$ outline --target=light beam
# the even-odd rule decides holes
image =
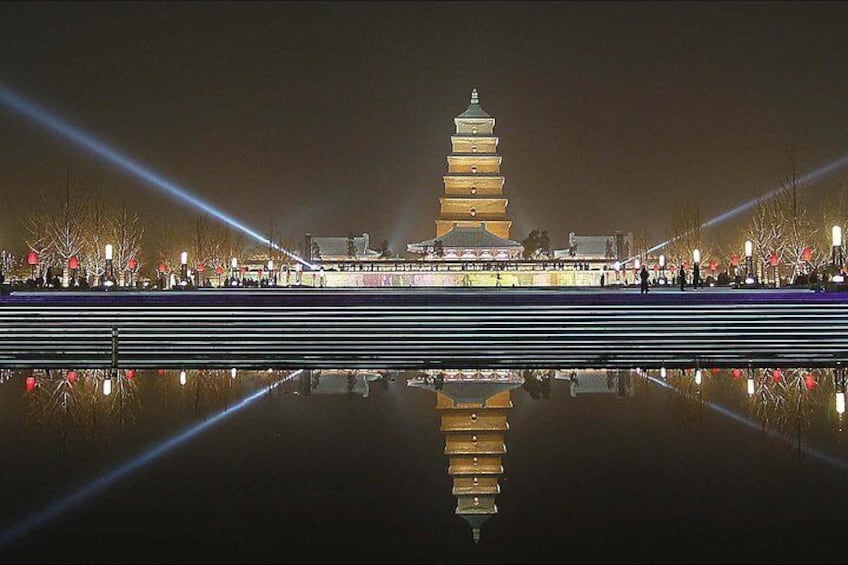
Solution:
[[[5,546],[43,524],[107,488],[116,482],[166,454],[218,423],[249,406],[258,399],[283,383],[297,377],[304,370],[300,369],[280,380],[254,393],[235,404],[219,412],[205,421],[198,423],[171,437],[131,460],[113,469],[18,523],[0,534],[0,547]]]
[[[61,119],[45,109],[25,99],[0,82],[0,103],[32,120],[78,145],[87,149],[104,160],[163,192],[198,208],[262,243],[270,246],[312,270],[317,268],[292,252],[282,247],[192,194],[189,190],[169,180],[118,151],[109,147],[89,134]]]

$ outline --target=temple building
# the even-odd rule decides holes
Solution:
[[[453,480],[452,494],[456,497],[456,513],[471,526],[474,543],[479,542],[482,524],[498,512],[495,499],[500,492],[499,480],[503,472],[502,458],[506,454],[505,433],[509,428],[507,417],[512,406],[510,390],[521,386],[524,379],[516,373],[509,371],[429,371],[425,376],[407,381],[409,386],[428,389],[436,393],[436,409],[441,415],[441,431],[445,437],[445,454],[449,458],[448,471]]]
[[[347,236],[330,236],[322,237],[306,234],[304,241],[304,251],[303,255],[307,261],[337,261],[370,260],[381,258],[381,253],[370,248],[370,237],[368,233],[363,233],[358,236],[351,235]]]
[[[481,108],[476,87],[472,92],[469,107],[454,119],[456,131],[451,137],[452,151],[447,157],[447,174],[443,176],[444,193],[440,200],[440,212],[436,222],[435,238],[407,245],[408,250],[431,258],[448,259],[505,259],[521,257],[522,245],[509,239],[511,223],[506,213],[508,201],[503,192],[505,179],[500,170],[502,158],[497,152],[498,138],[494,134],[495,118]]]

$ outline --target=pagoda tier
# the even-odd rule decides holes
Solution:
[[[504,178],[500,173],[502,158],[497,152],[499,138],[493,135],[495,120],[480,107],[476,88],[473,89],[469,108],[454,119],[456,132],[451,138],[452,152],[447,155],[447,173],[444,177],[444,196],[440,198],[440,213],[436,223],[436,237],[441,238],[455,226],[468,227],[480,226],[500,238],[508,240],[511,224],[506,215],[507,200],[503,195]]]

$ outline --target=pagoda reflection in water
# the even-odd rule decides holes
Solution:
[[[513,405],[510,396],[511,390],[522,386],[525,379],[515,371],[473,371],[431,371],[407,381],[407,385],[433,391],[436,395],[436,409],[441,415],[440,431],[445,435],[445,454],[449,459],[448,473],[453,479],[452,493],[457,499],[456,513],[470,524],[474,541],[479,543],[481,527],[486,520],[498,512],[495,498],[500,492],[499,480],[503,472],[502,458],[506,453],[505,433],[509,428],[507,417]]]

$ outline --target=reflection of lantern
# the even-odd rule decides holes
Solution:
[[[74,256],[73,256],[68,259],[68,268],[72,270],[75,270],[79,268],[79,261],[78,257]]]
[[[809,373],[804,376],[804,383],[807,390],[811,390],[816,387],[817,384],[814,375]]]
[[[38,253],[32,251],[27,254],[27,264],[31,266],[36,266],[38,263]]]
[[[72,371],[68,371],[67,375],[67,379],[69,383],[76,383],[78,379],[78,376],[76,371],[70,370]]]
[[[738,254],[732,254],[730,258],[731,264],[731,266],[736,267],[738,267],[739,263],[739,258]]]
[[[136,372],[134,369],[128,369],[125,374],[127,379],[130,380],[134,379]]]
[[[159,369],[158,368],[157,373],[159,376],[166,376],[167,372],[167,370],[165,369]]]
[[[776,383],[780,382],[781,378],[782,378],[781,371],[778,369],[774,369],[772,372],[772,377],[774,382]]]
[[[802,252],[802,260],[806,262],[810,262],[812,258],[812,249],[809,247],[805,247]]]
[[[741,370],[737,368],[733,368],[732,373],[733,379],[737,380],[741,378],[741,374],[742,374]]]
[[[137,266],[137,261],[135,258],[131,258],[130,260],[129,258],[127,265],[129,270],[135,270]]]
[[[25,384],[27,393],[28,392],[33,392],[36,386],[36,378],[35,376],[31,376],[26,378]]]
[[[710,369],[711,374],[714,375],[718,374],[720,371],[721,370],[717,368],[714,368]]]

